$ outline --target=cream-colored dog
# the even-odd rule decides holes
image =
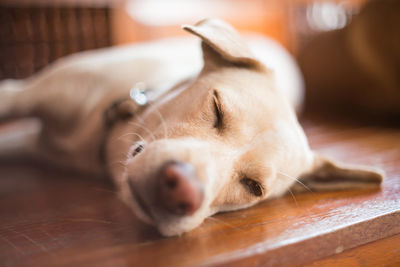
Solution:
[[[380,173],[372,170],[343,166],[329,161],[310,150],[305,136],[296,118],[295,109],[301,102],[301,78],[293,61],[285,51],[272,41],[262,37],[251,37],[251,50],[230,26],[220,20],[208,19],[191,26],[183,26],[186,30],[202,39],[203,63],[195,41],[175,39],[77,54],[58,61],[37,75],[22,81],[3,81],[0,85],[0,119],[36,117],[41,121],[40,132],[26,132],[24,142],[18,143],[5,136],[1,139],[0,149],[5,156],[23,152],[59,165],[100,174],[108,173],[114,180],[120,191],[123,199],[141,219],[153,224],[165,235],[179,235],[200,225],[206,217],[221,211],[235,210],[251,206],[263,200],[282,195],[295,184],[313,189],[336,189],[379,184],[382,178]]]

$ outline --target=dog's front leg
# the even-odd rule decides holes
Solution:
[[[31,104],[22,99],[26,99],[25,95],[26,93],[24,89],[24,84],[25,84],[23,80],[15,80],[9,79],[7,80],[0,81],[0,122],[7,120],[28,116],[31,109],[30,108]]]
[[[37,147],[40,131],[40,124],[36,121],[29,120],[19,123],[14,123],[0,128],[0,159],[7,160],[24,157],[30,157],[37,152]],[[0,123],[3,122],[24,117],[28,117],[32,115],[32,104],[34,103],[34,99],[30,94],[25,91],[25,80],[17,80],[9,79],[7,80],[0,81]],[[30,98],[30,102],[26,100]]]
[[[68,167],[97,173],[102,171],[99,160],[99,145],[102,141],[102,120],[103,110],[108,104],[102,102],[112,101],[113,97],[107,98],[102,90],[90,85],[90,81],[79,79],[74,76],[66,77],[68,73],[62,73],[55,76],[43,73],[41,75],[23,80],[8,80],[0,82],[0,123],[14,119],[35,118],[38,123],[34,129],[23,127],[15,128],[7,126],[0,130],[0,158],[18,158],[26,156],[37,159]],[[94,98],[96,103],[91,102]]]
[[[48,145],[43,137],[49,135],[45,133],[54,127],[48,123],[47,114],[44,112],[39,112],[41,108],[46,109],[46,104],[43,100],[46,95],[47,88],[45,84],[40,83],[36,86],[32,86],[32,77],[25,80],[19,80],[9,79],[0,81],[0,123],[20,120],[17,122],[1,125],[0,130],[0,160],[11,160],[25,158],[52,158],[56,156],[48,157]],[[53,112],[46,112],[50,115]]]
[[[0,127],[0,160],[3,161],[9,161],[9,160],[33,158],[38,154],[39,147],[38,146],[39,142],[38,142],[40,134],[40,126],[37,121],[29,120],[25,121],[25,120],[20,123],[11,123],[6,126]]]

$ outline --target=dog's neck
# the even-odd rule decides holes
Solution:
[[[104,164],[106,163],[105,149],[106,141],[109,136],[110,132],[115,125],[119,122],[126,121],[130,119],[134,116],[141,113],[141,111],[147,107],[149,103],[148,92],[151,92],[151,90],[147,89],[144,82],[138,82],[129,90],[129,95],[123,98],[118,99],[111,103],[111,105],[107,107],[103,114],[103,137],[100,145],[99,158],[101,163]]]
[[[172,85],[170,84],[151,88],[146,86],[143,82],[139,82],[134,85],[126,95],[126,96],[116,100],[107,107],[103,114],[103,134],[102,141],[100,145],[99,158],[101,164],[106,166],[107,160],[107,153],[111,151],[106,151],[107,142],[113,134],[114,129],[120,127],[114,127],[123,123],[127,125],[129,121],[135,117],[140,116],[150,106],[166,99],[171,95],[187,88],[190,83],[194,81],[193,76]],[[124,134],[124,133],[131,130],[122,126],[122,132],[118,133],[119,136]],[[106,168],[108,173],[113,171]],[[120,131],[118,128],[116,131]],[[125,152],[120,152],[126,154]]]

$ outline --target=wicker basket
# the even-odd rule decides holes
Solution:
[[[111,45],[110,22],[110,8],[106,6],[54,6],[48,6],[10,5],[0,4],[0,79],[11,78],[23,78],[32,74],[58,58],[79,51],[104,47]]]

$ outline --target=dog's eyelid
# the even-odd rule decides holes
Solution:
[[[214,89],[213,92],[213,101],[215,112],[216,120],[213,128],[222,129],[223,125],[223,115],[224,115],[223,111],[222,106],[218,92]]]
[[[132,152],[132,156],[134,157],[135,156],[142,152],[144,149],[144,143],[142,142],[138,142],[134,148]]]

